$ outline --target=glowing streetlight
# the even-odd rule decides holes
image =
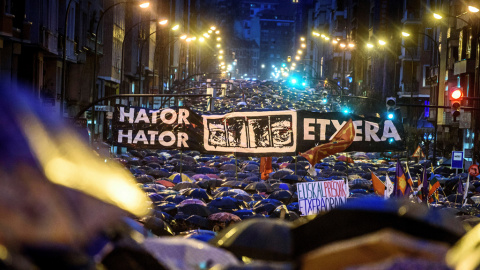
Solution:
[[[441,15],[437,13],[433,13],[433,17],[436,19],[441,19],[444,17],[442,16]]]
[[[404,32],[402,30],[402,36],[407,37],[411,36],[410,35],[410,33]]]
[[[373,44],[369,43],[366,44],[367,48],[372,48],[375,46]]]
[[[221,54],[219,57],[218,55],[218,59],[221,59],[219,60],[223,59],[223,57]]]
[[[142,3],[139,5],[141,8],[145,8],[149,7],[150,3],[149,2],[146,2]]]
[[[301,42],[302,41],[305,41],[305,38],[304,37],[300,37]]]
[[[297,52],[298,54],[302,54],[304,52],[302,50],[298,50]]]
[[[208,30],[209,35],[210,34],[214,32],[212,30]]]
[[[182,39],[186,39],[187,37],[187,35],[183,35],[178,38]]]
[[[339,46],[342,48],[345,48],[346,46],[346,44],[342,43],[341,42]]]
[[[221,47],[221,44],[216,44],[216,47],[219,48]]]
[[[306,48],[306,44],[304,43],[302,43],[301,46],[302,48]]]
[[[206,41],[205,40],[205,38],[203,37],[199,37],[199,41],[202,42]]]
[[[332,42],[333,44],[337,44],[338,42],[338,40],[333,40]]]
[[[379,44],[383,46],[384,44],[385,46],[386,42],[382,40],[378,40]]]
[[[216,33],[214,34],[220,34],[220,31],[218,30],[214,32]]]
[[[328,41],[329,40],[331,39],[328,37],[323,38]]]
[[[219,53],[222,54],[225,52],[222,50],[220,50]]]
[[[160,25],[164,25],[168,23],[168,20],[166,19],[162,20],[160,20],[159,23]]]
[[[202,35],[206,38],[209,38],[211,36],[207,33],[205,33]]]
[[[216,27],[215,26],[211,26],[210,29],[212,30],[216,30]]]
[[[219,41],[222,39],[219,37],[217,37],[216,40]]]
[[[298,56],[295,56],[296,61],[297,60],[300,60],[300,56],[296,55]]]
[[[181,26],[177,24],[171,28],[174,32],[175,31],[179,29],[180,27]]]
[[[348,46],[350,48],[354,48],[355,46],[355,44],[353,43],[349,43]]]
[[[479,12],[479,8],[478,8],[474,6],[468,6],[468,10],[473,13],[475,13]]]

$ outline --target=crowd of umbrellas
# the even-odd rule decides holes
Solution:
[[[467,180],[467,173],[457,174],[447,166],[434,166],[428,161],[404,161],[415,183],[425,168],[441,182],[438,199],[428,205],[420,202],[414,196],[407,200],[385,199],[374,194],[371,178],[372,172],[382,180],[395,177],[395,160],[400,157],[375,153],[353,153],[329,156],[315,165],[316,175],[309,174],[310,164],[301,156],[272,157],[272,172],[262,180],[259,157],[238,157],[234,155],[210,155],[192,151],[166,150],[131,150],[111,158],[100,158],[66,126],[45,113],[41,106],[29,99],[16,94],[15,88],[9,86],[0,100],[0,122],[6,127],[1,134],[0,176],[0,269],[267,269],[475,269],[479,267],[480,216],[480,181],[470,176],[466,201],[457,194],[458,186]],[[301,216],[296,188],[298,183],[343,179],[349,187],[348,203],[318,215]]]
[[[302,156],[272,157],[272,171],[266,180],[261,179],[259,158],[238,158],[233,155],[227,156],[206,155],[195,151],[164,150],[154,151],[132,150],[125,154],[117,156],[115,160],[125,166],[135,177],[139,185],[153,201],[152,214],[140,220],[146,230],[145,235],[152,234],[162,238],[167,237],[196,239],[230,252],[238,260],[234,265],[246,258],[251,262],[281,263],[282,267],[292,266],[292,262],[302,261],[302,265],[310,265],[321,257],[324,261],[328,253],[316,256],[310,253],[325,246],[337,244],[343,240],[367,235],[381,231],[386,238],[397,236],[397,232],[383,231],[387,228],[395,229],[411,237],[422,239],[442,242],[442,247],[430,247],[437,252],[434,263],[446,267],[444,259],[450,247],[457,242],[467,229],[474,227],[480,220],[480,195],[480,182],[470,178],[469,195],[466,204],[462,204],[462,196],[456,195],[459,178],[467,180],[467,173],[456,174],[447,166],[434,167],[434,173],[443,185],[439,190],[438,200],[430,205],[430,209],[413,196],[408,201],[383,200],[374,193],[371,178],[372,172],[384,182],[386,177],[395,178],[395,163],[379,153],[355,153],[332,156],[315,165],[316,175],[311,177],[308,172],[310,165]],[[318,216],[314,219],[300,215],[296,190],[296,183],[342,179],[348,183],[350,192],[347,205]],[[402,162],[409,165],[409,171],[415,183],[421,175],[424,165],[430,172],[431,163],[425,160],[418,162]],[[432,258],[422,253],[417,261],[399,262],[394,263],[420,267]],[[396,211],[408,206],[407,220]],[[331,267],[342,268],[341,262],[332,260]],[[400,240],[392,238],[390,244]]]

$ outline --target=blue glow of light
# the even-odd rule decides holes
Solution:
[[[323,99],[322,101],[323,103],[327,103],[327,99]]]
[[[392,113],[388,113],[387,117],[389,118],[387,119],[393,119],[394,118],[394,114]]]

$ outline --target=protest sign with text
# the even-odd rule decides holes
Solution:
[[[312,215],[317,214],[320,212],[328,211],[346,203],[348,195],[348,188],[346,183],[342,180],[334,180],[330,181],[321,181],[301,183],[297,183],[297,189],[299,209],[302,215]]]

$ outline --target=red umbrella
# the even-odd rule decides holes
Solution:
[[[173,187],[176,185],[172,182],[167,180],[160,179],[162,180],[157,180],[156,183],[160,184],[168,188],[169,187]]]
[[[337,158],[338,161],[343,161],[349,163],[354,163],[353,159],[342,155],[338,157]]]
[[[206,174],[206,176],[207,176],[211,179],[222,179],[216,174]]]
[[[236,215],[230,213],[224,212],[218,212],[220,213],[215,213],[208,216],[208,219],[213,221],[226,222],[231,222],[229,221],[237,222],[241,221],[241,218]]]

